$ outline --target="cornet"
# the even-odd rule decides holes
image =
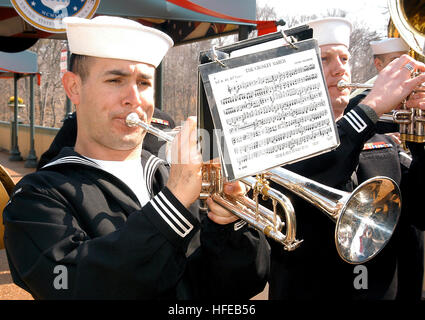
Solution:
[[[401,108],[390,113],[385,114],[380,117],[380,120],[388,122],[393,122],[399,124],[400,139],[402,142],[404,148],[406,149],[406,141],[410,142],[421,143],[425,143],[425,111],[418,108],[406,108],[406,99],[402,102]],[[373,88],[373,84],[359,83],[348,83],[342,80],[336,85],[340,89],[348,88],[357,89],[366,89]],[[425,86],[421,85],[412,92],[425,92]],[[411,77],[417,76],[419,73],[414,73]]]
[[[267,182],[256,180],[250,177],[241,180],[244,184],[253,189],[255,201],[245,196],[234,198],[230,197],[223,192],[223,185],[224,181],[220,165],[212,163],[204,163],[202,166],[202,185],[199,200],[205,200],[210,196],[214,201],[269,237],[282,244],[285,250],[291,251],[297,248],[302,241],[296,239],[296,224],[295,213],[292,204],[286,196],[279,192],[268,188]],[[151,126],[140,120],[136,113],[130,113],[126,119],[127,126],[140,126],[146,131],[170,143],[174,140],[175,134],[179,131],[173,131],[172,134],[166,133]],[[272,199],[274,211],[272,211],[259,204],[258,195]],[[285,214],[285,223],[281,218],[277,213],[277,205],[281,206]],[[282,233],[282,228],[286,228],[286,234]],[[167,160],[170,157],[166,156]]]
[[[319,208],[336,223],[335,234],[335,241],[338,253],[344,261],[354,264],[363,263],[371,259],[381,251],[390,239],[397,223],[401,208],[401,197],[399,187],[392,179],[385,177],[375,177],[364,182],[351,193],[343,192],[323,185],[282,168],[275,168],[259,174],[255,177],[248,177],[238,180],[253,189],[253,200],[245,196],[234,198],[224,195],[223,188],[224,178],[219,164],[203,164],[203,179],[200,200],[211,197],[214,201],[269,237],[282,244],[286,250],[293,250],[299,246],[302,240],[296,240],[296,222],[294,208],[286,196],[270,187],[268,180],[273,181],[291,191]],[[173,137],[144,123],[131,113],[127,118],[127,125],[132,126],[140,126],[147,131],[169,142],[173,141]],[[261,206],[258,199],[260,195],[266,200],[271,199],[273,203],[273,211]],[[283,222],[277,211],[277,203],[284,210],[285,218]],[[285,226],[286,234],[281,231]]]
[[[406,149],[405,141],[409,141],[407,142],[424,143],[425,141],[425,111],[421,109],[417,108],[406,108],[406,100],[404,100],[400,109],[394,111],[393,116],[394,122],[398,123],[399,125],[400,138],[403,144],[403,147]],[[425,92],[425,86],[421,85],[412,92]],[[418,75],[418,72],[412,74],[412,78]]]

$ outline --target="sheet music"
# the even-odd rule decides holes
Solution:
[[[336,146],[338,142],[332,113],[317,55],[314,48],[297,53],[270,59],[210,74],[208,75],[221,123],[226,147],[233,171],[235,179],[254,174],[276,166],[294,161]]]

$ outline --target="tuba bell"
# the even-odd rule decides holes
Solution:
[[[411,49],[409,55],[419,61],[425,62],[425,0],[388,0],[388,4],[391,17],[388,26],[388,37],[402,37]],[[425,115],[424,111],[418,108],[407,109],[404,102],[400,110],[393,111],[393,121],[399,125],[400,138],[405,149],[407,149],[406,142],[422,143],[425,142]],[[422,85],[417,91],[422,91],[424,90]]]
[[[410,55],[416,59],[424,61],[425,55],[425,0],[388,0],[388,5],[391,17],[388,28],[388,37],[402,37],[413,51]]]

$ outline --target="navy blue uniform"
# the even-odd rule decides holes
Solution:
[[[265,236],[247,225],[235,227],[237,222],[223,226],[216,224],[199,212],[196,202],[188,211],[174,196],[166,186],[168,175],[168,164],[146,151],[142,152],[143,177],[151,199],[143,207],[134,193],[123,181],[103,170],[94,162],[65,147],[58,156],[38,171],[28,175],[20,180],[3,214],[5,229],[5,246],[12,277],[16,284],[29,292],[37,299],[131,299],[174,300],[224,298],[248,299],[262,291],[266,283],[269,266],[269,249]],[[55,282],[57,266],[66,271],[66,287],[58,286]]]
[[[345,262],[338,256],[335,244],[335,223],[317,208],[291,192],[272,183],[272,187],[279,189],[289,196],[293,204],[297,220],[297,238],[305,241],[295,250],[290,252],[284,251],[281,245],[270,241],[272,247],[269,298],[274,299],[302,300],[309,299],[351,300],[364,299],[395,299],[397,292],[397,258],[394,252],[394,239],[373,259],[364,264],[368,271],[368,277],[367,289],[357,289],[353,283],[357,275],[354,270],[355,266]],[[355,181],[353,173],[357,172],[362,180],[372,173],[367,172],[368,165],[363,166],[366,162],[362,159],[360,164],[359,159],[364,157],[364,145],[375,135],[377,118],[375,114],[365,113],[365,106],[356,105],[343,116],[337,123],[341,143],[338,148],[328,153],[287,166],[285,168],[331,187],[348,191],[353,190]],[[389,170],[390,176],[401,182],[401,174],[397,151],[392,147],[385,151],[390,151],[394,159],[390,161],[393,166]],[[380,162],[378,168],[387,166]],[[389,172],[381,171],[382,175]]]

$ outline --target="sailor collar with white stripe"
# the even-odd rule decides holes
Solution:
[[[165,192],[172,193],[166,190],[161,190],[158,194],[152,195],[152,199],[148,202],[154,209],[165,223],[169,226],[174,233],[183,238],[189,235],[194,228],[193,220],[192,223],[189,218],[184,215],[175,203],[168,198],[164,193]],[[59,155],[50,162],[41,168],[41,170],[51,168],[55,166],[63,166],[69,164],[73,164],[94,167],[102,170],[98,164],[82,156],[74,151],[73,148],[67,147],[62,149]],[[160,164],[166,164],[165,161],[153,155],[147,151],[142,151],[141,161],[145,176],[145,181],[153,181],[147,179],[153,179],[153,175]],[[149,194],[151,194],[151,183],[146,183]],[[240,225],[239,228],[244,225]]]
[[[64,147],[59,154],[48,163],[41,168],[41,170],[47,168],[59,165],[74,164],[89,166],[94,168],[101,169],[101,168],[98,164],[83,156],[74,151],[73,147]],[[141,160],[145,177],[145,181],[152,181],[152,179],[157,167],[161,164],[165,164],[167,162],[153,155],[149,152],[145,150],[142,150]],[[150,183],[147,183],[148,191],[151,195],[151,188]]]

